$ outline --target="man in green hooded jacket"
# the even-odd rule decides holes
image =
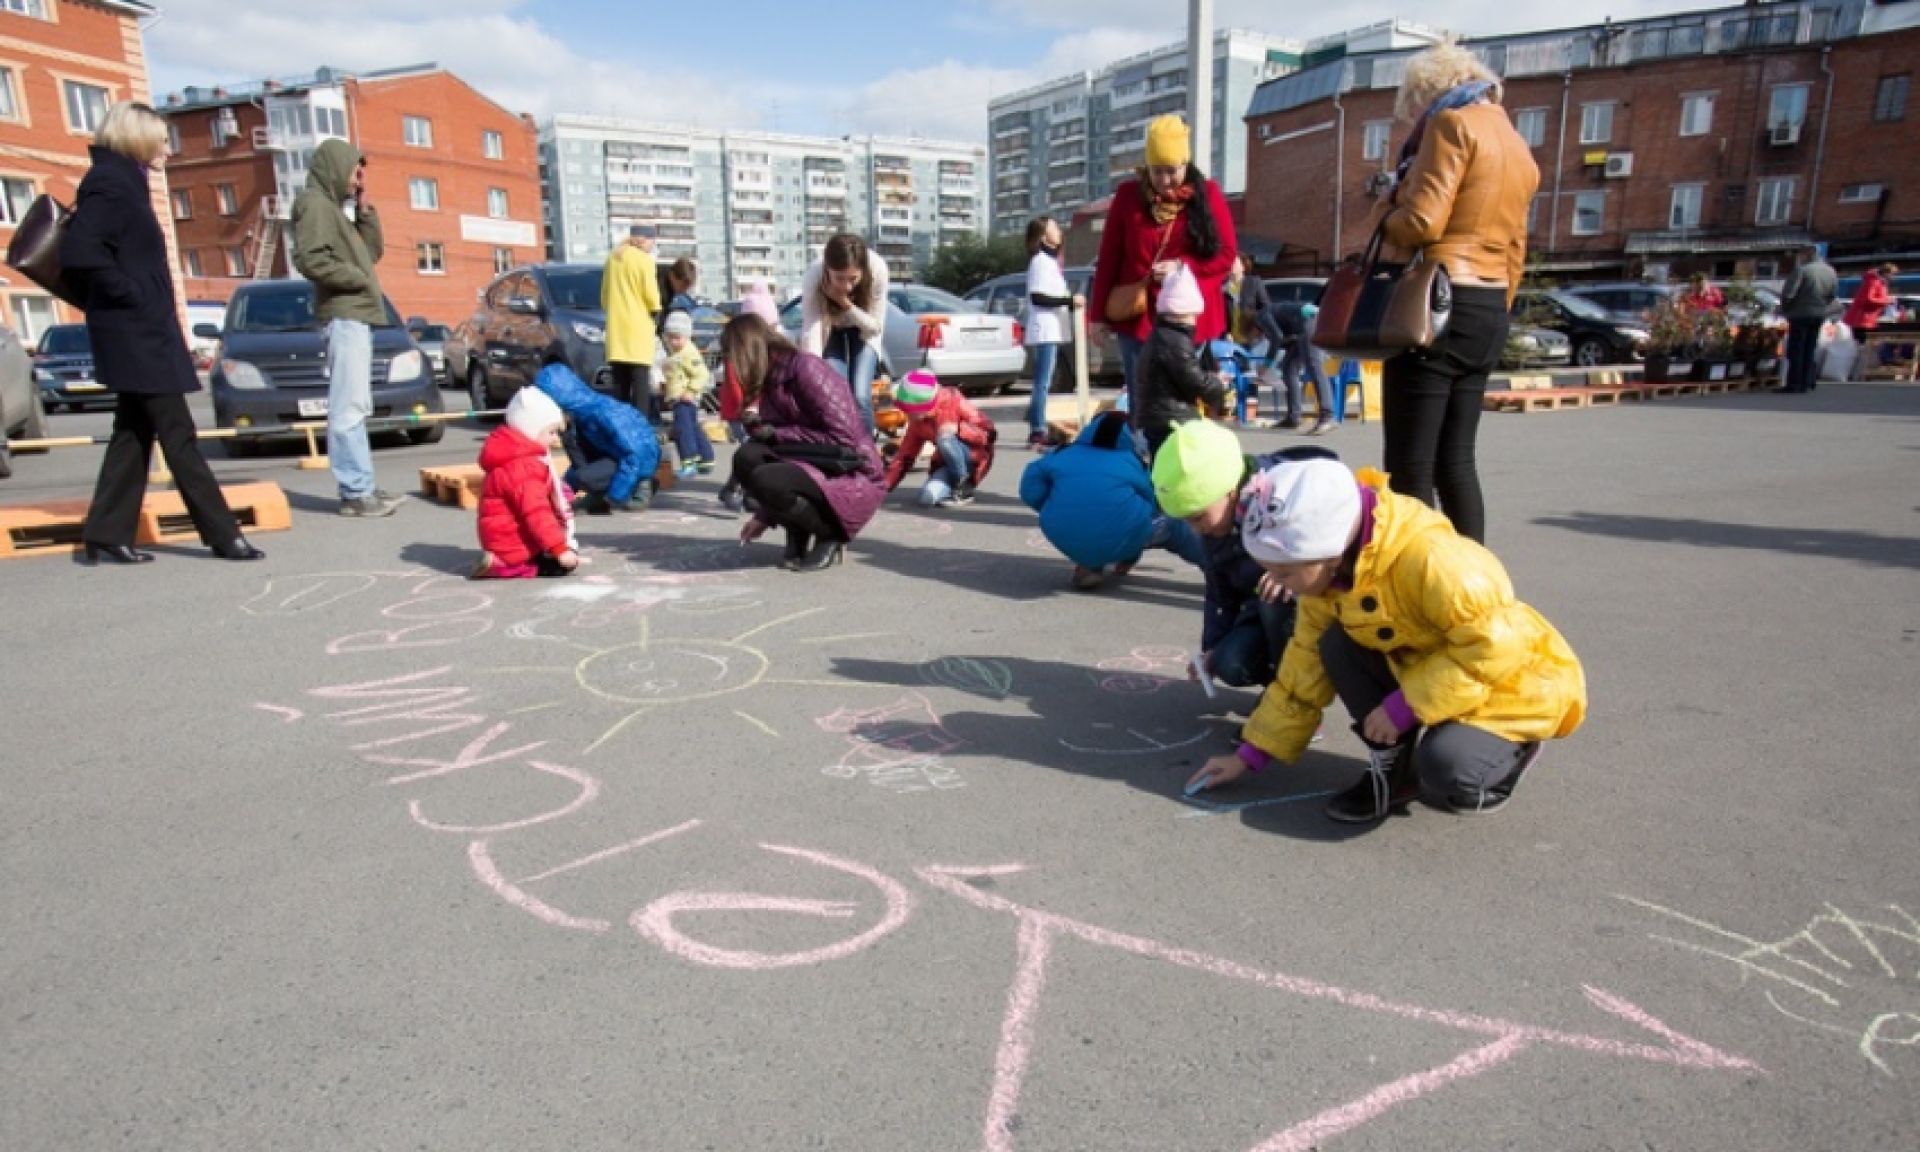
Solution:
[[[341,501],[340,514],[355,517],[390,516],[401,501],[377,488],[366,422],[372,411],[372,327],[387,325],[386,303],[374,267],[385,249],[378,215],[365,198],[365,159],[360,150],[341,139],[327,139],[320,144],[310,161],[308,181],[292,208],[294,267],[314,284],[315,317],[327,327],[329,386],[328,415],[328,453]]]

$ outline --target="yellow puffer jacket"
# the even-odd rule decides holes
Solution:
[[[601,301],[606,317],[605,333],[607,361],[651,367],[656,359],[656,315],[661,309],[655,258],[635,244],[621,242],[609,257],[603,271]]]
[[[1385,653],[1410,708],[1424,726],[1455,720],[1519,743],[1572,735],[1585,715],[1586,691],[1582,666],[1564,638],[1534,609],[1518,601],[1502,564],[1482,546],[1457,534],[1447,519],[1416,500],[1387,491],[1385,475],[1370,469],[1359,472],[1360,482],[1377,493],[1372,539],[1357,556],[1353,589],[1300,600],[1295,632],[1278,671],[1244,730],[1242,738],[1289,764],[1305,750],[1335,692],[1320,659],[1319,644],[1328,627],[1340,626],[1357,645]]]

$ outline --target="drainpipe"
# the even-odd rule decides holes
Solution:
[[[1818,201],[1819,185],[1823,165],[1825,144],[1833,94],[1835,76],[1829,62],[1831,43],[1823,46],[1819,68],[1826,78],[1826,91],[1820,124],[1820,132],[1809,190],[1806,226],[1811,240],[1813,237],[1814,219]]]
[[[1572,69],[1570,64],[1563,76],[1563,92],[1561,100],[1554,176],[1550,210],[1549,252],[1557,250],[1557,233],[1562,184],[1568,107],[1569,107]]]
[[[1342,241],[1344,185],[1344,134],[1345,112],[1341,99],[1345,86],[1348,65],[1343,62],[1340,81],[1336,86],[1333,101],[1337,116],[1335,144],[1335,169],[1333,219],[1332,267],[1337,268],[1346,250]]]

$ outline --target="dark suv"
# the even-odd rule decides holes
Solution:
[[[601,308],[602,266],[591,264],[544,264],[515,269],[501,275],[484,290],[478,310],[457,328],[448,345],[448,371],[460,371],[474,411],[500,409],[520,387],[530,384],[551,348],[559,350],[571,369],[599,392],[611,390],[611,372],[606,368],[605,315]]]
[[[327,335],[313,313],[313,284],[303,279],[246,282],[232,295],[209,381],[217,427],[226,428],[270,426],[325,419],[328,402]],[[388,325],[373,329],[372,386],[373,419],[444,411],[438,386],[394,307],[387,300]],[[445,435],[443,423],[404,431],[413,443],[435,443]],[[255,437],[226,440],[229,455],[249,455],[260,442]]]

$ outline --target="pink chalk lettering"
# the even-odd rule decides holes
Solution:
[[[469,847],[469,861],[476,875],[484,885],[508,903],[555,927],[592,932],[607,932],[612,924],[608,920],[571,915],[534,896],[504,877],[493,860],[488,840],[474,840]],[[602,851],[523,880],[520,885],[529,884],[649,845],[697,827],[701,822],[695,819],[617,847]]]
[[[457,591],[416,598],[388,607],[381,614],[392,619],[431,620],[451,619],[485,610],[493,606],[495,600],[490,596],[476,591]],[[418,606],[433,604],[438,601],[449,601],[468,605],[453,611],[437,612],[419,612]]]
[[[489,825],[462,825],[444,824],[429,820],[423,814],[423,806],[419,800],[410,801],[409,808],[412,818],[423,827],[433,831],[469,835],[491,835],[530,827],[568,816],[592,802],[599,795],[600,785],[598,780],[572,768],[536,761],[528,761],[528,766],[537,771],[570,781],[579,788],[579,795],[567,804],[548,812],[524,819]]]
[[[491,743],[511,729],[512,723],[504,721],[495,725],[463,747],[452,760],[438,760],[367,755],[362,758],[370,763],[406,767],[422,767],[423,771],[388,778],[387,784],[402,784],[445,775],[483,765],[518,758],[544,746],[548,741],[539,741],[482,756]]]
[[[491,620],[472,617],[460,617],[424,623],[394,630],[362,632],[340,638],[328,644],[325,650],[329,655],[435,647],[458,643],[475,638],[488,632],[494,626]]]
[[[669,953],[690,962],[718,968],[764,971],[816,964],[853,955],[900,927],[910,917],[914,903],[904,886],[868,866],[810,850],[763,844],[761,848],[864,879],[883,894],[887,910],[880,921],[864,932],[826,947],[791,953],[768,953],[720,948],[693,939],[679,930],[674,918],[687,913],[774,912],[839,919],[852,918],[854,907],[851,903],[780,897],[749,893],[675,893],[655,901],[631,916],[634,929]]]
[[[285,723],[291,723],[304,718],[304,713],[296,709],[264,703],[256,703],[252,706],[258,710],[274,713],[280,716]]]
[[[327,719],[339,721],[343,726],[360,726],[401,721],[432,724],[431,728],[353,745],[353,751],[363,751],[419,740],[485,723],[485,715],[456,711],[471,705],[475,696],[470,688],[449,685],[405,687],[438,677],[453,671],[450,665],[427,671],[364,683],[308,690],[309,694],[326,699],[371,699],[383,702],[326,714]]]
[[[242,606],[242,611],[259,616],[290,615],[319,609],[361,593],[373,587],[380,578],[377,574],[355,573],[331,573],[271,579],[261,592]]]
[[[1257,1145],[1256,1152],[1302,1152],[1437,1089],[1493,1069],[1535,1044],[1557,1045],[1600,1055],[1642,1060],[1685,1068],[1761,1072],[1757,1065],[1685,1036],[1613,993],[1587,987],[1586,995],[1594,1005],[1667,1041],[1666,1046],[1633,1043],[1410,1004],[1246,965],[1102,928],[1059,915],[1032,909],[978,890],[967,880],[1008,876],[1024,870],[1020,865],[979,868],[927,867],[915,870],[924,882],[980,908],[1013,916],[1019,925],[1015,976],[1009,990],[983,1138],[985,1152],[1012,1152],[1014,1120],[1024,1079],[1033,1057],[1036,1021],[1054,941],[1066,937],[1214,975],[1363,1011],[1490,1036],[1493,1040],[1444,1064],[1372,1090],[1356,1100],[1321,1113]]]

